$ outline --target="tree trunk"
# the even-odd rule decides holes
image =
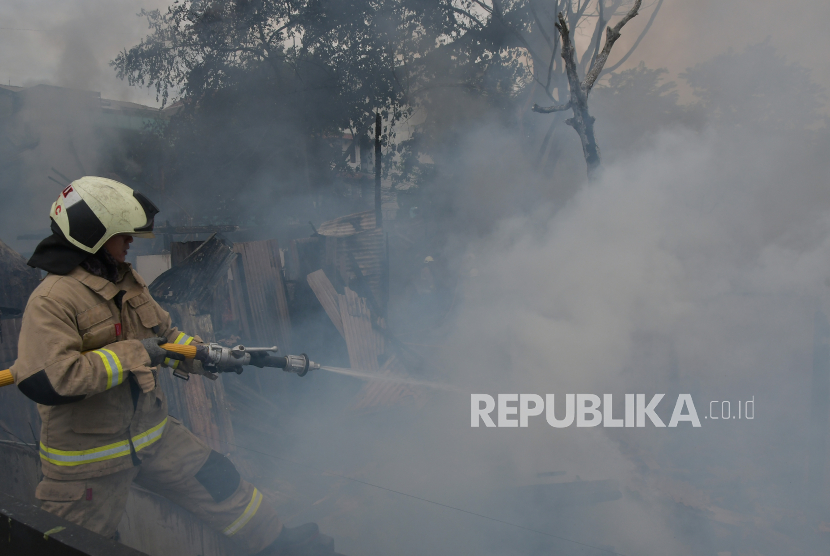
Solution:
[[[570,34],[566,18],[562,12],[558,13],[556,26],[561,38],[562,46],[561,55],[564,62],[569,87],[570,99],[565,103],[548,107],[533,106],[532,110],[541,113],[551,113],[571,109],[574,115],[565,122],[576,131],[580,138],[587,167],[587,173],[590,180],[597,179],[601,166],[601,154],[594,135],[594,119],[588,111],[588,96],[607,60],[614,43],[621,36],[620,31],[625,24],[638,14],[642,0],[635,0],[633,7],[613,28],[606,27],[606,39],[604,47],[595,58],[584,80],[580,81],[577,69],[575,49]]]

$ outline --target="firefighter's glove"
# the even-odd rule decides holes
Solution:
[[[252,352],[250,355],[250,365],[262,368],[268,367],[271,368],[286,368],[286,358],[284,357],[273,356],[263,352]]]
[[[154,337],[141,340],[141,342],[150,357],[150,366],[157,366],[163,363],[166,358],[174,360],[183,360],[185,359],[184,355],[161,348],[160,345],[168,342],[164,337]]]
[[[212,362],[210,356],[210,347],[206,344],[196,344],[196,352],[195,359],[205,364],[211,364]]]

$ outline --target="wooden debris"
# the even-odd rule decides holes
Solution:
[[[172,242],[170,247],[171,267],[179,265],[183,263],[185,259],[204,243],[203,241],[188,241],[186,242]]]
[[[339,306],[351,367],[358,370],[383,376],[398,376],[406,378],[408,374],[398,358],[394,355],[387,352],[387,346],[381,326],[385,325],[382,319],[378,319],[372,315],[367,300],[357,295],[354,291],[347,287],[342,295],[338,294]],[[387,408],[398,404],[407,398],[417,398],[415,390],[408,385],[386,381],[368,381],[356,396],[351,406],[352,410],[366,412]]]
[[[342,336],[345,337],[343,322],[340,313],[338,294],[322,268],[308,275],[307,280],[309,285],[334,325]]]
[[[371,315],[365,298],[358,297],[356,293],[349,288],[345,288],[345,295],[338,295],[340,313],[343,323],[344,335],[347,345],[351,367],[366,372],[379,372],[380,368],[378,359],[384,352],[384,341],[382,335],[377,331],[373,329]]]

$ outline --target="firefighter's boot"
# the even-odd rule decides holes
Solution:
[[[296,527],[290,527],[284,526],[280,534],[274,542],[256,556],[334,556],[334,543],[332,538],[321,534],[316,523],[309,523]]]

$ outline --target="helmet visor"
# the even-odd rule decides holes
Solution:
[[[135,198],[144,210],[146,218],[146,222],[143,226],[135,228],[133,235],[137,237],[155,237],[152,232],[154,225],[154,216],[160,212],[156,205],[142,194],[134,190],[133,194]]]

